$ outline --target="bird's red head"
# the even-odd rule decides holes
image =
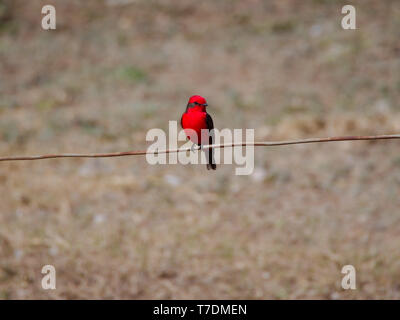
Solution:
[[[209,106],[208,105],[205,98],[201,96],[197,95],[194,95],[189,98],[188,104],[192,104],[199,105],[205,107]]]

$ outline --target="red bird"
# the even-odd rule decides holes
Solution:
[[[193,95],[189,100],[186,109],[181,118],[181,125],[185,132],[189,140],[190,140],[195,144],[199,145],[200,147],[205,144],[213,144],[214,136],[212,131],[210,135],[210,130],[214,129],[213,121],[210,115],[206,112],[206,108],[208,105],[204,97],[197,95]],[[207,167],[208,171],[209,169],[216,170],[216,166],[213,154],[213,149],[211,148],[205,150],[208,162]],[[206,135],[201,133],[202,129],[208,130]]]

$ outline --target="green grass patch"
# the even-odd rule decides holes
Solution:
[[[148,77],[147,73],[143,70],[135,66],[126,66],[118,69],[117,74],[118,77],[123,80],[127,82],[134,83],[143,83],[148,81]]]

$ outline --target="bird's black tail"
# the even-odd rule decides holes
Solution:
[[[213,169],[211,170],[216,170],[216,166],[214,156],[214,150],[211,148],[206,150],[208,154],[208,155],[206,154],[208,159],[207,170]],[[211,139],[210,137],[210,144],[212,144]]]
[[[215,137],[214,130],[213,131],[214,127],[213,121],[210,115],[207,112],[206,119],[207,127],[209,131],[209,145],[212,145],[215,140],[214,137]],[[208,161],[207,168],[208,170],[213,169],[211,170],[216,170],[216,165],[214,157],[214,152],[213,148],[210,148],[205,151],[208,151],[208,154],[206,154]]]
[[[216,164],[212,163],[208,163],[210,164],[207,164],[207,168],[208,170],[213,169],[211,170],[216,170]]]

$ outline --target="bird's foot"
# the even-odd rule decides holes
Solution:
[[[191,149],[192,152],[194,152],[202,149],[202,146],[200,145],[192,144]]]

